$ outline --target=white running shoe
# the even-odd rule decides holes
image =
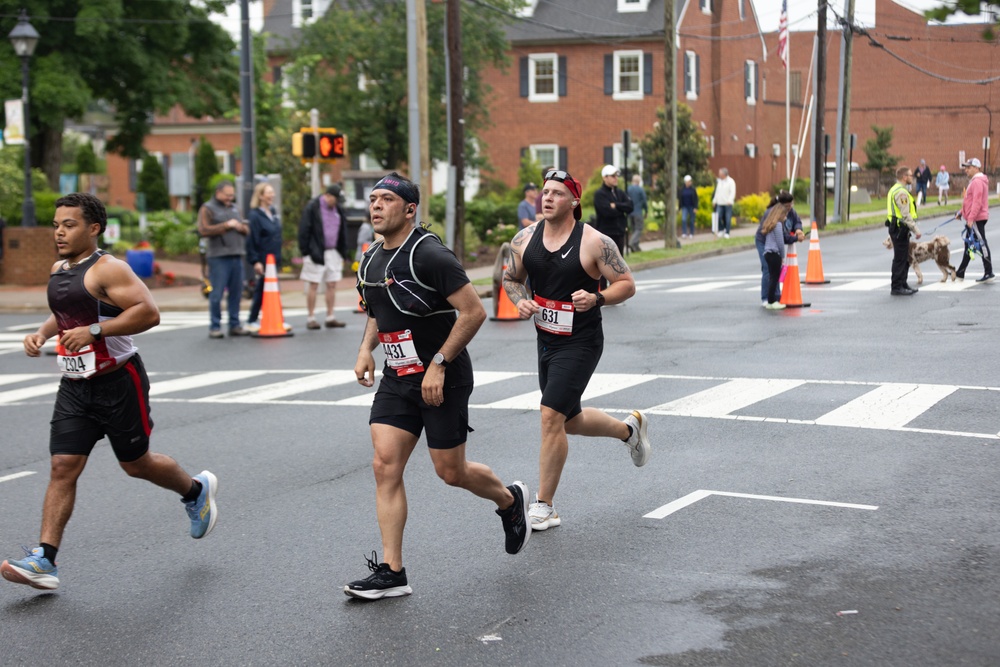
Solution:
[[[528,514],[532,530],[535,531],[541,531],[561,525],[561,519],[552,506],[546,503],[538,501],[536,495],[536,502],[530,504]]]
[[[635,409],[624,421],[631,429],[631,436],[625,442],[630,451],[631,458],[636,467],[641,467],[647,463],[651,454],[651,447],[647,435],[647,421],[642,413]]]

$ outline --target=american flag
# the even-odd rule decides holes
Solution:
[[[787,0],[783,0],[782,5],[782,9],[779,21],[779,26],[777,56],[781,59],[784,69],[788,69],[788,37],[789,39],[788,25]]]

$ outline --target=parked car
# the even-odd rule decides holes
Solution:
[[[825,162],[825,183],[826,189],[832,191],[835,186],[835,178],[836,162]],[[850,162],[850,172],[856,172],[862,170],[857,162]]]

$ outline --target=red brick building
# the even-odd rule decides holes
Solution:
[[[495,168],[494,176],[513,186],[521,156],[526,150],[545,164],[556,164],[585,179],[607,161],[622,166],[622,130],[631,129],[633,145],[652,128],[657,107],[663,105],[663,0],[579,0],[572,13],[549,3],[539,3],[508,30],[513,66],[505,74],[493,69],[483,74],[495,92],[490,110],[493,126],[483,137],[483,146]],[[865,163],[863,144],[874,135],[870,125],[894,126],[892,153],[915,165],[923,157],[933,169],[944,164],[957,173],[960,152],[983,159],[988,171],[997,164],[997,145],[984,155],[983,138],[993,134],[991,109],[1000,105],[1000,48],[982,40],[980,25],[930,26],[922,16],[889,0],[876,0],[876,26],[867,31],[880,47],[859,34],[855,39],[850,131],[859,135],[853,161]],[[777,32],[762,33],[752,0],[676,0],[678,101],[689,105],[710,147],[712,168],[728,167],[742,194],[763,191],[788,176],[785,157],[785,71],[777,54]],[[808,79],[815,32],[791,32],[791,142],[795,144],[810,89]],[[828,30],[825,130],[836,143],[841,34]],[[809,135],[798,174],[808,176],[812,141]]]

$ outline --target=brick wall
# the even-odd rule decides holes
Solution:
[[[51,226],[41,227],[8,227],[3,230],[3,256],[0,260],[0,284],[29,286],[47,284],[53,263],[58,260]]]

